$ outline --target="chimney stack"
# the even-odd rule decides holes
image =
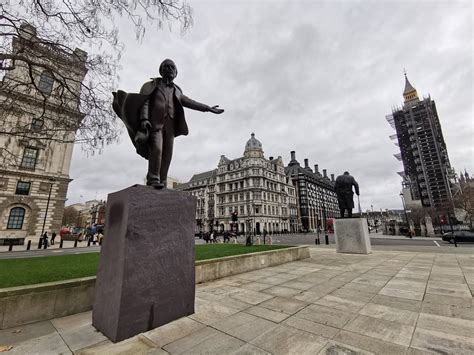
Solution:
[[[331,174],[331,181],[333,181],[334,183],[335,179],[335,175],[333,174]]]
[[[295,151],[291,151],[290,153],[291,157],[291,160],[296,160],[295,155]]]
[[[308,168],[309,167],[308,163],[308,159],[306,158],[305,157],[304,162],[305,166],[303,167]]]
[[[319,174],[319,169],[318,164],[315,164],[314,167],[314,172],[318,174]]]
[[[327,178],[327,169],[323,169],[323,177]]]

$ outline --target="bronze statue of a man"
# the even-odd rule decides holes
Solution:
[[[113,109],[126,125],[129,135],[136,148],[138,154],[148,160],[147,184],[159,188],[165,187],[173,149],[174,137],[188,134],[188,128],[185,120],[184,107],[199,111],[220,114],[225,111],[217,106],[211,107],[193,100],[184,95],[181,89],[173,82],[177,75],[177,67],[171,59],[166,59],[160,64],[159,71],[161,77],[155,78],[143,85],[139,94],[127,93],[120,90],[114,94]]]
[[[359,188],[358,184],[352,176],[346,171],[344,174],[337,177],[335,183],[335,191],[337,195],[340,212],[341,218],[344,218],[345,210],[347,210],[349,219],[352,217],[352,210],[354,207],[352,186],[354,186],[355,192],[359,196]]]

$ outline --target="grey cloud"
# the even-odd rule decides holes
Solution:
[[[166,56],[175,59],[179,72],[177,82],[188,96],[209,104],[219,104],[227,111],[221,116],[190,111],[186,113],[191,135],[177,138],[170,174],[184,181],[196,173],[215,168],[221,153],[232,159],[241,155],[251,131],[261,140],[266,156],[282,156],[286,164],[289,160],[289,152],[296,149],[299,162],[305,158],[336,175],[348,169],[358,180],[362,189],[361,202],[364,209],[373,204],[375,209],[400,207],[400,179],[396,173],[403,167],[392,155],[398,151],[387,136],[394,133],[384,118],[394,105],[401,105],[404,84],[403,67],[420,95],[430,94],[436,102],[452,166],[473,170],[472,151],[472,6],[466,2],[394,2],[385,1],[333,2],[243,2],[193,2],[195,25],[186,36],[167,31],[149,31],[142,44],[135,43],[133,35],[122,31],[127,47],[123,55],[120,89],[137,91],[144,80],[157,75],[157,66]],[[121,144],[107,147],[102,155],[86,159],[76,152],[71,175],[75,180],[70,187],[70,201],[80,194],[93,196],[98,189],[104,194],[141,181],[146,171],[146,161],[135,155],[128,137],[123,135]]]

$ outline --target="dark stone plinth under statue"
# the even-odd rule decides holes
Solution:
[[[194,313],[195,285],[195,257],[194,250],[195,198],[183,192],[168,189],[158,190],[148,186],[137,185],[108,195],[104,242],[101,250],[92,318],[92,324],[112,341],[117,342],[183,317]]]

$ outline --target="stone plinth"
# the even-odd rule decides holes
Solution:
[[[185,193],[167,189],[157,190],[146,186],[136,185],[108,195],[104,240],[101,250],[93,310],[93,325],[111,340],[117,342],[167,323],[184,316],[194,313],[195,281],[194,229],[195,221],[195,198]]]
[[[336,252],[340,253],[344,253],[367,254],[371,253],[371,245],[368,230],[367,220],[364,218],[344,218],[340,219],[335,219],[334,228],[336,244]]]

